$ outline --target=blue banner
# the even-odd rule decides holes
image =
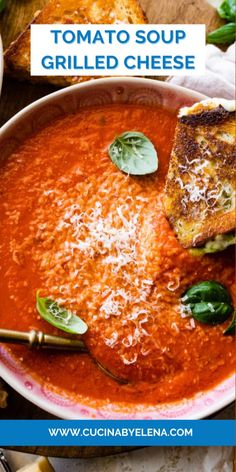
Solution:
[[[105,446],[217,446],[232,446],[236,445],[236,424],[234,420],[130,420],[12,420],[0,420],[0,446]]]

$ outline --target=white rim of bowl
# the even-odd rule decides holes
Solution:
[[[3,48],[1,36],[0,34],[0,96],[1,94],[2,85],[3,79],[3,71],[4,67],[3,52]]]
[[[183,94],[199,101],[208,98],[207,96],[187,88],[180,86],[152,79],[132,77],[120,77],[108,77],[73,85],[51,93],[33,102],[21,110],[7,121],[1,128],[2,137],[4,138],[4,133],[13,125],[32,109],[37,107],[46,102],[50,102],[55,97],[60,97],[65,95],[69,95],[76,90],[93,88],[94,85],[101,84],[117,83],[117,86],[130,83],[138,82],[142,85],[154,85],[161,88],[171,90],[174,92]],[[8,384],[29,401],[45,411],[58,417],[58,411],[60,407],[43,398],[38,396],[38,394],[28,390],[21,382],[0,363],[0,375]],[[235,400],[235,392],[230,392],[223,399],[215,404],[202,408],[202,412],[196,413],[190,418],[181,417],[181,419],[201,419],[210,416],[224,408]],[[75,419],[74,415],[66,414],[59,417],[65,419]],[[88,417],[81,415],[78,419],[88,419]],[[215,389],[211,389],[200,393],[204,394],[203,395]],[[33,380],[36,384],[40,385],[35,378]],[[177,405],[182,402],[176,402]],[[175,404],[171,402],[170,406]],[[222,381],[217,387],[221,385]]]

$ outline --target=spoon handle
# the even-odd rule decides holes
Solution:
[[[0,342],[5,343],[21,344],[26,345],[31,348],[36,348],[66,350],[75,351],[88,352],[87,348],[82,340],[66,338],[66,337],[55,336],[46,334],[41,331],[32,330],[27,332],[11,330],[4,329],[0,329]]]
[[[93,357],[82,340],[68,338],[64,337],[49,335],[44,333],[40,331],[33,330],[26,332],[12,330],[0,329],[0,343],[5,343],[22,344],[27,346],[31,348],[42,349],[64,350],[71,351],[84,352],[88,353],[99,368],[103,372],[114,380],[121,384],[126,384],[129,382],[124,379],[117,376],[111,372],[96,359]]]
[[[3,451],[0,450],[0,463],[2,467],[2,471],[3,470],[6,472],[12,472],[12,470],[4,455]]]

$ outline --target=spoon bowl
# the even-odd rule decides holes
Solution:
[[[76,351],[82,353],[86,353],[91,356],[91,357],[101,371],[110,377],[114,380],[121,384],[125,384],[129,382],[128,381],[117,376],[110,371],[103,365],[93,357],[83,341],[79,339],[74,339],[46,334],[41,331],[32,330],[28,331],[18,331],[14,330],[0,329],[0,342],[5,343],[17,344],[21,344],[25,345],[30,348],[43,349],[47,349],[72,351]]]

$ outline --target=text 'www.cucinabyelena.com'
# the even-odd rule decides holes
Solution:
[[[193,437],[193,428],[103,428],[101,427],[97,428],[87,427],[82,428],[48,428],[48,432],[51,437],[127,437],[131,438],[146,437]]]

